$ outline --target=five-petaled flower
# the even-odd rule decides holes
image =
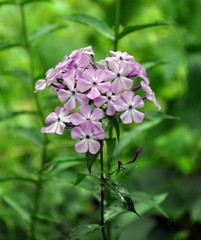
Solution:
[[[65,129],[71,128],[71,135],[74,140],[81,140],[75,146],[76,151],[80,153],[88,152],[95,154],[100,150],[101,146],[100,142],[105,139],[107,126],[109,122],[109,116],[113,116],[118,117],[121,111],[120,118],[125,125],[133,122],[140,123],[144,120],[144,114],[136,109],[143,108],[146,99],[151,100],[160,111],[160,106],[155,97],[155,94],[151,88],[147,74],[143,66],[136,62],[134,57],[125,52],[114,51],[110,51],[111,56],[107,56],[105,59],[95,62],[95,55],[91,47],[87,47],[74,51],[68,56],[64,56],[63,60],[54,67],[47,71],[45,79],[39,79],[36,83],[35,88],[35,92],[39,91],[51,86],[53,91],[58,94],[58,99],[65,105],[62,107],[57,107],[54,112],[48,114],[45,120],[47,126],[41,129],[41,133],[52,133],[63,134]],[[140,90],[139,95],[135,95],[139,88]],[[139,96],[144,92],[146,96]]]

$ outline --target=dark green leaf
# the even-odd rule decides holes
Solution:
[[[0,121],[3,121],[8,119],[11,118],[22,115],[23,114],[32,114],[30,115],[34,114],[34,115],[38,113],[34,111],[16,111],[14,112],[9,112],[5,114],[0,116]]]
[[[0,51],[1,51],[13,48],[18,47],[20,47],[24,45],[21,43],[13,43],[5,42],[1,42],[0,45]]]
[[[52,0],[22,0],[21,3],[23,5],[31,3],[39,2],[37,3],[44,2],[52,3]]]
[[[82,173],[77,173],[76,178],[76,179],[73,185],[75,185],[73,186],[77,185],[85,179],[87,175]]]
[[[35,215],[37,216],[33,216],[36,218],[40,221],[53,223],[58,224],[59,224],[60,221],[57,219],[53,218],[53,217],[40,214]]]
[[[105,139],[107,146],[107,156],[108,160],[106,161],[110,161],[116,145],[116,138],[111,138],[109,139]]]
[[[129,34],[136,31],[147,28],[152,27],[160,26],[165,25],[169,25],[168,23],[161,21],[157,21],[159,22],[155,22],[148,24],[136,25],[125,27],[123,31],[119,34],[118,39],[120,39]]]
[[[20,217],[27,221],[30,221],[30,217],[28,213],[16,202],[12,200],[12,199],[7,196],[3,196],[2,199],[7,205],[13,209],[18,213]]]
[[[120,130],[119,123],[117,119],[118,118],[116,118],[113,116],[107,116],[107,117],[112,125],[113,126],[114,126],[116,133],[116,135],[119,142],[120,134]]]
[[[36,32],[32,33],[30,37],[29,35],[29,41],[33,41],[39,38],[49,34],[55,31],[66,27],[66,25],[62,24],[53,24],[51,25],[43,26],[39,28]]]
[[[160,65],[168,64],[170,62],[161,60],[159,61],[146,62],[142,64],[145,69],[148,70]]]
[[[146,114],[146,118],[149,119],[166,119],[175,120],[179,120],[179,118],[175,116],[169,115],[165,113],[157,111],[153,111],[151,112],[147,112]]]
[[[101,229],[101,226],[97,224],[91,224],[89,225],[82,225],[78,226],[72,230],[72,231],[69,236],[69,240],[77,240],[79,239],[88,233],[93,231],[97,229]]]
[[[101,147],[99,151],[95,154],[90,154],[92,153],[88,152],[86,154],[87,167],[90,174],[91,174],[91,169],[93,164],[96,160],[97,159],[99,154],[102,149],[102,144],[103,144],[101,141]]]
[[[71,15],[67,15],[66,18],[72,21],[80,23],[88,26],[96,30],[102,34],[106,37],[112,40],[114,40],[114,33],[113,31],[105,22],[98,19],[94,17],[84,14],[73,14]]]
[[[111,179],[105,179],[106,184],[111,192],[113,193],[116,198],[122,202],[125,208],[129,211],[133,212],[138,215],[134,207],[133,201],[132,200],[130,194],[125,186],[116,182]]]
[[[108,207],[105,212],[104,215],[105,222],[109,221],[113,218],[120,214],[125,213],[129,212],[128,211],[125,207],[125,206],[118,202],[119,203],[116,203]]]
[[[0,2],[0,6],[4,5],[8,5],[12,4],[15,5],[16,3],[17,2],[13,0],[10,0],[6,1]]]

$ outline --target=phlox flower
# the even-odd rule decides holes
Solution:
[[[107,91],[106,96],[104,95],[102,95],[98,97],[95,99],[94,100],[94,104],[96,107],[100,107],[104,105],[106,105],[106,114],[112,116],[110,115],[114,115],[116,112],[116,111],[113,105],[114,103],[115,98],[116,100],[116,95],[114,95],[111,91]]]
[[[94,126],[92,122],[88,120],[88,121],[83,122],[81,125],[72,129],[71,134],[72,139],[79,140],[81,141],[75,144],[75,150],[80,153],[85,153],[89,151],[90,153],[95,154],[99,151],[101,146],[99,141],[97,140],[103,140],[105,137],[105,132],[100,128],[98,132],[96,131],[94,131]]]
[[[77,87],[76,84],[75,76],[75,72],[72,72],[68,73],[68,72],[64,75],[64,80],[63,84],[65,85],[67,89],[59,89],[58,93],[58,97],[61,102],[66,102],[64,106],[66,109],[71,110],[75,108],[77,103],[81,105],[86,104],[88,104],[89,100],[85,94],[79,92]]]
[[[149,85],[145,84],[145,82],[143,81],[141,81],[141,85],[142,89],[146,94],[146,98],[154,103],[154,104],[158,109],[159,111],[161,108],[161,107],[157,101],[155,97],[155,93],[154,93]]]
[[[109,81],[107,72],[101,69],[97,70],[92,69],[88,69],[84,71],[82,75],[82,78],[78,79],[77,84],[78,89],[80,92],[84,92],[89,91],[88,95],[86,96],[90,99],[94,99],[101,95],[101,93],[104,93],[110,89],[111,84]]]
[[[109,61],[108,64],[109,69],[112,73],[113,78],[112,79],[113,81],[111,85],[111,91],[114,93],[118,93],[124,90],[128,90],[132,87],[133,83],[133,80],[127,77],[128,75],[132,70],[132,64],[128,62],[119,61],[121,62],[116,61],[112,60],[114,61]]]
[[[143,121],[144,117],[144,113],[139,112],[136,108],[140,108],[144,107],[144,103],[140,96],[136,95],[137,96],[134,96],[134,92],[130,91],[126,91],[119,95],[114,102],[114,108],[115,108],[117,112],[124,112],[120,117],[123,123],[128,124],[134,122],[139,123]]]
[[[110,55],[111,53],[112,57],[106,57],[106,61],[116,60],[119,61],[125,61],[132,62],[134,61],[134,57],[130,55],[126,52],[122,52],[118,51],[114,52],[115,51],[110,51]]]
[[[56,133],[60,135],[62,135],[66,126],[66,124],[70,123],[70,120],[69,111],[63,108],[59,107],[58,106],[55,110],[55,112],[52,112],[48,114],[45,120],[47,127],[43,127],[41,130],[42,133]]]

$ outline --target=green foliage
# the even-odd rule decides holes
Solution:
[[[72,230],[72,231],[69,236],[69,240],[75,240],[79,239],[88,233],[101,228],[101,226],[97,224],[91,224],[89,225],[83,225],[79,226]]]

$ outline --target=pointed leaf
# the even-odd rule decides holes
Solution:
[[[120,134],[120,130],[119,123],[117,119],[118,118],[116,118],[113,116],[107,116],[107,117],[112,125],[114,126],[116,133],[117,138],[119,142]]]
[[[13,43],[5,42],[1,42],[0,45],[0,51],[1,51],[13,48],[18,47],[20,47],[24,45],[21,43]]]
[[[69,236],[69,240],[77,240],[79,239],[88,233],[93,231],[97,229],[101,229],[101,226],[97,224],[91,224],[89,225],[82,225],[78,226],[72,230],[72,231]]]
[[[30,217],[28,213],[16,202],[12,200],[12,199],[7,196],[3,196],[2,199],[3,201],[18,213],[20,217],[27,221],[30,221]]]
[[[77,185],[84,180],[87,176],[86,174],[81,173],[77,173],[76,178],[76,179],[73,185],[75,185],[73,186]]]
[[[98,158],[99,154],[101,151],[103,146],[103,142],[101,140],[100,144],[101,144],[100,150],[95,154],[90,154],[92,153],[88,152],[86,154],[87,167],[90,174],[91,174],[91,169],[93,164],[96,160]]]
[[[111,192],[113,193],[116,198],[122,202],[125,208],[129,211],[133,212],[138,215],[138,214],[135,209],[133,202],[133,200],[131,198],[130,194],[125,186],[116,182],[111,179],[105,179],[106,184]]]
[[[67,15],[66,18],[72,21],[80,23],[88,26],[96,30],[102,34],[106,37],[112,40],[114,40],[114,33],[112,29],[106,24],[106,22],[100,20],[94,17],[84,14],[74,14],[70,15]]]
[[[36,32],[32,33],[30,37],[29,35],[29,41],[33,41],[39,38],[49,34],[55,31],[66,27],[66,25],[64,24],[53,24],[51,25],[43,26],[39,28]]]
[[[174,120],[178,120],[181,118],[171,115],[167,114],[163,112],[155,111],[148,111],[150,112],[146,112],[146,118],[149,119],[167,119]]]
[[[168,23],[161,21],[157,21],[159,22],[155,22],[148,24],[136,25],[125,27],[123,31],[119,34],[118,39],[120,39],[129,34],[135,31],[136,31],[147,28],[152,27],[160,26],[165,25],[169,25]]]

